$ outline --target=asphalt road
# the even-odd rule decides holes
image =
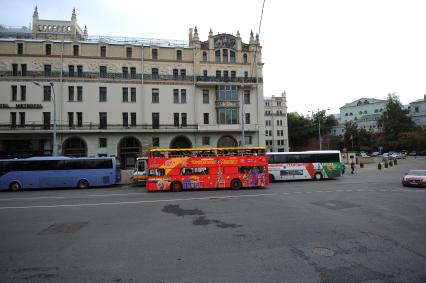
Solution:
[[[426,158],[399,160],[399,165],[379,171],[376,166],[368,165],[364,169],[357,168],[355,175],[347,174],[343,178],[318,182],[311,181],[274,183],[266,189],[243,190],[239,191],[223,190],[195,191],[175,193],[169,192],[148,193],[143,187],[126,186],[111,188],[79,190],[49,190],[0,193],[0,282],[266,282],[426,282],[426,189],[401,187],[402,173],[408,169],[426,169]]]

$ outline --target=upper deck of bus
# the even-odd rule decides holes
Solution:
[[[116,158],[112,157],[81,157],[63,156],[36,156],[32,157],[22,158],[4,159],[0,159],[0,162],[19,161],[43,161],[48,160],[52,161],[63,160],[75,160],[80,159],[95,160],[114,159]]]
[[[149,158],[170,157],[176,157],[188,155],[189,156],[206,156],[229,155],[256,155],[260,154],[265,155],[266,151],[265,147],[226,147],[224,148],[184,148],[180,149],[158,148],[149,150]]]
[[[268,155],[283,154],[287,155],[304,154],[323,154],[336,153],[340,154],[342,153],[338,150],[311,150],[313,151],[308,151],[290,152],[267,152]]]

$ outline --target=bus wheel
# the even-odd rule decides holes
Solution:
[[[236,190],[238,190],[242,188],[242,184],[240,180],[238,179],[233,179],[231,182],[231,189]]]
[[[176,182],[171,183],[170,187],[170,191],[177,192],[181,191],[182,189],[182,184],[180,182],[174,181]]]
[[[275,176],[274,178],[273,174],[269,174],[269,182],[271,183],[275,182]]]
[[[314,178],[314,180],[318,181],[322,180],[323,177],[321,173],[317,172],[319,173],[315,173]]]
[[[89,182],[86,180],[83,179],[79,181],[77,185],[78,188],[81,189],[85,189],[89,187]]]
[[[9,186],[10,190],[14,191],[17,192],[15,191],[20,191],[22,187],[21,186],[18,182],[12,182]]]

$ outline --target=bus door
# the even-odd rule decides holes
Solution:
[[[147,158],[137,158],[134,169],[132,175],[132,180],[134,184],[145,185],[147,179],[148,173]]]

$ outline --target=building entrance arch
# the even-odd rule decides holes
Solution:
[[[64,156],[83,157],[87,157],[87,145],[85,141],[82,138],[78,137],[70,137],[64,141],[62,147],[62,151]]]
[[[177,136],[171,141],[170,146],[170,148],[178,149],[179,148],[192,148],[192,144],[190,140],[185,136]]]
[[[225,136],[223,136],[218,140],[217,145],[218,148],[231,147],[237,147],[238,145],[237,141],[234,137],[227,135]]]
[[[119,160],[120,160],[121,167],[122,169],[126,169],[133,168],[135,164],[136,159],[142,152],[142,148],[141,143],[137,138],[133,137],[123,137],[118,144],[117,152]]]

